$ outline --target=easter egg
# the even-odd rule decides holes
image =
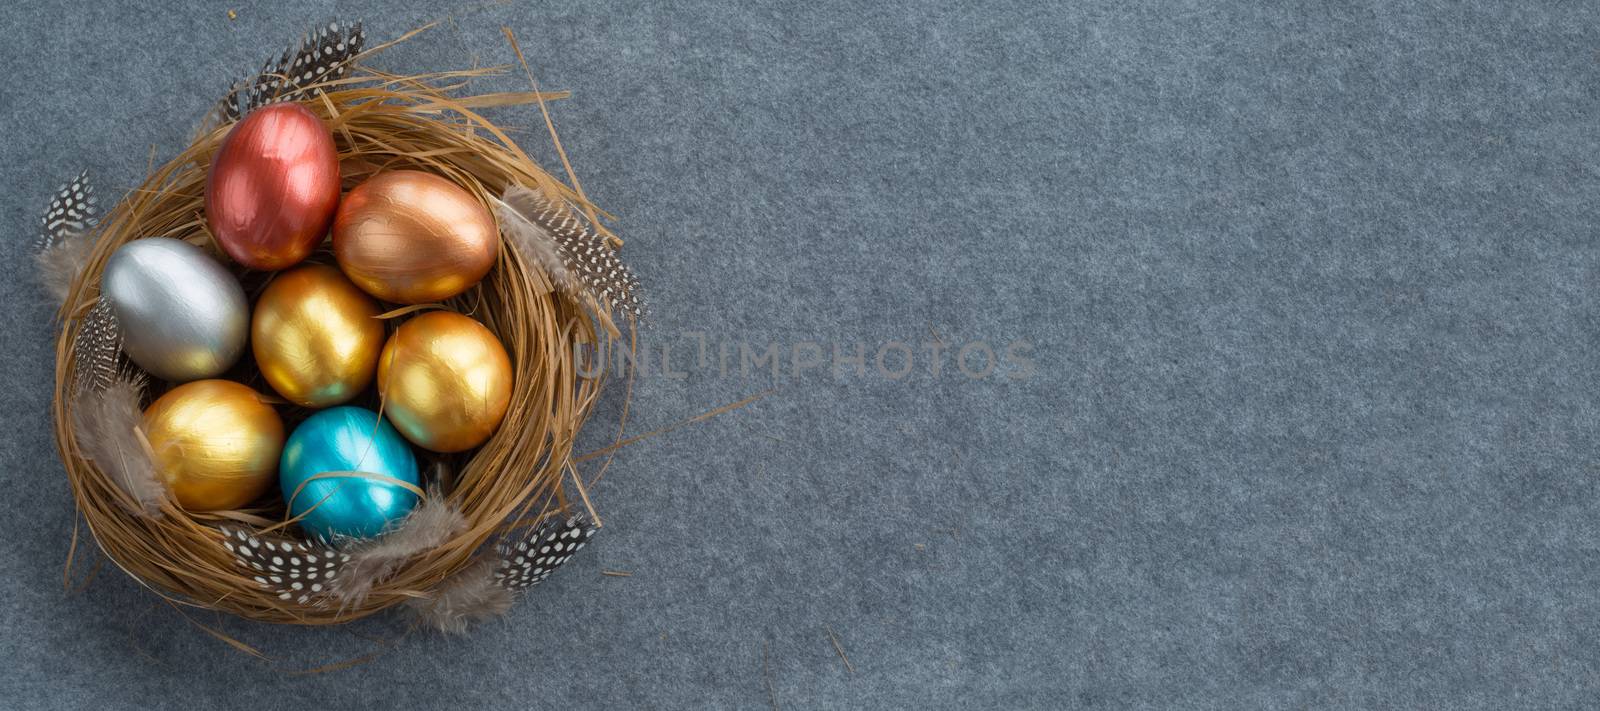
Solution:
[[[437,310],[409,319],[392,334],[379,357],[378,386],[388,416],[407,439],[421,447],[438,452],[458,452],[480,445],[494,433],[507,411],[511,396],[512,374],[510,360],[502,344],[486,327],[465,315]]]
[[[419,171],[401,170],[381,173],[357,185],[342,200],[333,225],[333,251],[340,266],[355,283],[370,294],[389,302],[416,304],[442,300],[460,294],[481,280],[493,266],[498,255],[499,236],[496,222],[484,204],[465,189],[440,176]]]
[[[136,364],[155,377],[176,383],[217,376],[233,365],[244,351],[249,329],[249,307],[242,287],[234,276],[201,249],[183,241],[167,238],[144,238],[125,243],[110,256],[101,278],[101,294],[107,299],[123,333],[123,349]]]
[[[408,444],[389,423],[370,410],[352,406],[342,406],[318,412],[296,427],[284,446],[279,466],[279,484],[291,517],[298,517],[301,528],[317,538],[350,537],[365,538],[379,535],[392,522],[406,515],[417,504],[420,484],[418,464]]]
[[[281,270],[303,260],[323,240],[339,200],[340,180],[338,157],[332,135],[315,114],[296,103],[279,103],[254,110],[229,131],[211,162],[205,185],[205,215],[210,231],[223,250],[237,262],[252,269]]]
[[[359,394],[371,383],[385,335],[378,304],[349,281],[334,267],[310,263],[276,275],[259,297],[251,321],[251,345],[257,364],[268,383],[287,400],[303,406],[321,408],[345,402]]]
[[[187,511],[235,510],[257,499],[274,484],[284,439],[284,427],[276,411],[252,388],[232,381],[211,379],[191,382],[172,389],[154,401],[143,414],[143,430],[152,450],[157,470],[176,502]]]

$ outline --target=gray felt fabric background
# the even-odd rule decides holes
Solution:
[[[338,2],[210,3],[9,2],[0,7],[4,328],[0,412],[8,428],[0,454],[0,707],[7,708],[1120,708],[1592,708],[1600,703],[1600,489],[1596,227],[1600,227],[1600,5],[1584,2],[1091,2],[1038,4],[908,3]],[[461,638],[412,635],[392,616],[337,629],[280,628],[197,616],[270,655],[263,663],[219,643],[110,566],[77,594],[61,586],[74,512],[48,428],[51,312],[30,277],[30,244],[48,191],[85,166],[116,196],[177,151],[223,85],[318,21],[361,17],[378,40],[438,19],[439,27],[374,62],[395,70],[512,62],[501,26],[514,28],[544,86],[575,92],[553,110],[585,188],[612,212],[655,307],[629,432],[644,432],[772,388],[763,401],[624,449],[594,493],[607,525],[594,544],[502,619]],[[536,112],[496,112],[549,161]],[[613,392],[584,445],[602,447],[621,398]],[[285,673],[362,656],[386,650],[359,667],[309,677]],[[526,86],[510,75],[482,85],[493,91]]]

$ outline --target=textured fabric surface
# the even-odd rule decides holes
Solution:
[[[16,2],[0,5],[4,310],[0,559],[0,706],[7,708],[933,708],[1591,708],[1600,702],[1600,480],[1596,302],[1600,4],[1576,2],[1383,2],[763,3],[759,4],[279,2],[253,7],[191,1],[162,3]],[[109,565],[82,592],[64,593],[61,574],[75,515],[49,433],[50,312],[29,274],[29,245],[49,190],[86,166],[117,196],[178,149],[228,80],[330,16],[364,18],[376,42],[437,18],[437,28],[374,62],[395,70],[512,62],[501,25],[515,29],[543,85],[576,92],[552,108],[584,187],[612,212],[654,307],[629,432],[644,432],[772,388],[761,402],[623,449],[594,493],[606,525],[591,546],[499,620],[458,639],[412,633],[391,616],[333,630],[272,627],[176,612]],[[494,113],[551,160],[535,111]],[[602,447],[619,412],[614,390],[583,444]],[[197,624],[224,629],[272,658],[258,662],[209,637]],[[373,654],[365,665],[306,677],[287,673]],[[483,83],[496,91],[526,86],[514,75]]]

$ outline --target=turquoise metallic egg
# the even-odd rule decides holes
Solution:
[[[298,523],[309,535],[326,540],[337,537],[370,538],[382,533],[388,524],[406,515],[418,503],[418,495],[396,481],[420,487],[419,468],[410,446],[387,420],[381,420],[376,412],[359,407],[345,406],[320,411],[300,424],[288,438],[281,455],[279,471],[280,486],[292,517],[307,514]],[[378,477],[346,476],[312,477],[333,472],[361,472]]]

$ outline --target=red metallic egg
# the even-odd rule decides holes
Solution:
[[[206,183],[205,208],[209,228],[221,248],[238,263],[254,269],[279,270],[297,263],[310,254],[326,235],[339,201],[340,181],[337,151],[331,133],[314,113],[295,103],[281,103],[254,110],[229,131],[212,162]]]

